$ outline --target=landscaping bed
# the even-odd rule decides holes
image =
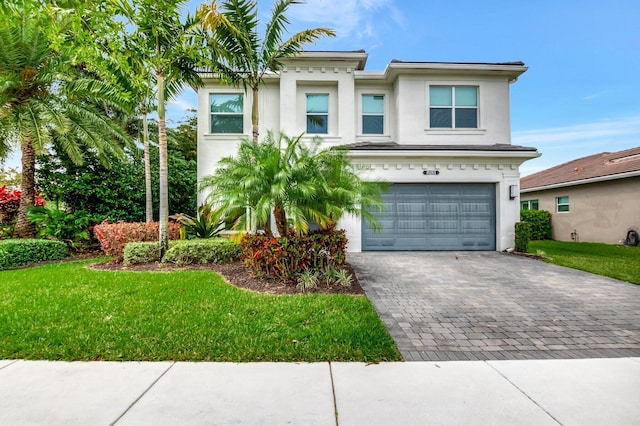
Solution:
[[[303,292],[293,283],[285,283],[280,280],[254,274],[240,261],[221,264],[177,266],[170,264],[152,263],[124,266],[120,263],[98,263],[90,265],[91,268],[102,270],[148,272],[168,272],[178,270],[206,270],[218,273],[230,283],[236,287],[258,292],[272,294],[295,294]],[[353,278],[350,287],[337,284],[330,284],[320,281],[316,288],[308,289],[306,293],[344,294],[361,295],[365,294],[351,266],[347,264],[343,266]]]

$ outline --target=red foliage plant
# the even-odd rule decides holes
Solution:
[[[320,271],[329,266],[342,266],[346,261],[346,251],[347,239],[344,230],[329,229],[302,236],[298,236],[292,233],[286,237],[270,237],[263,235],[245,235],[241,242],[243,249],[243,257],[245,264],[256,272],[261,273],[287,281],[291,281],[295,279],[296,274],[307,270]]]
[[[130,242],[153,241],[158,241],[159,235],[159,223],[155,222],[145,223],[141,222],[129,223],[110,223],[106,221],[92,228],[96,237],[100,243],[102,251],[107,255],[114,256],[116,261],[122,261],[125,245]],[[180,236],[180,231],[181,225],[174,222],[169,222],[169,230],[168,228],[169,239],[178,239]]]
[[[15,215],[18,211],[21,193],[20,189],[8,190],[5,185],[0,187],[0,223],[10,223]],[[35,201],[35,206],[45,206],[45,201],[36,194]]]

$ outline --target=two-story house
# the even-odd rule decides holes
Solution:
[[[346,230],[349,241],[348,251],[387,250],[503,250],[514,245],[514,223],[519,220],[519,167],[524,161],[539,156],[537,149],[511,145],[510,126],[510,84],[528,69],[521,63],[449,63],[392,61],[383,71],[366,71],[365,66],[368,55],[363,51],[341,51],[337,52],[307,52],[286,61],[280,71],[266,76],[259,97],[260,133],[263,137],[268,130],[279,131],[291,136],[305,133],[305,139],[320,135],[327,146],[343,145],[349,147],[352,160],[365,179],[381,178],[393,184],[385,196],[386,212],[376,212],[383,229],[377,233],[364,221],[355,217],[344,218],[338,225]],[[213,173],[220,158],[235,154],[238,139],[251,135],[251,93],[226,85],[209,75],[198,92],[198,178]]]

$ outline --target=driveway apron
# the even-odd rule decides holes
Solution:
[[[523,257],[492,252],[365,252],[348,254],[348,259],[367,295],[374,305],[405,359],[410,361],[607,358],[640,356],[640,286]]]

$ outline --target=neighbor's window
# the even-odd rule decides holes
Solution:
[[[539,208],[539,201],[537,200],[528,200],[524,201],[521,201],[521,209],[524,210],[538,210]]]
[[[210,94],[210,113],[211,119],[210,129],[211,133],[216,133],[220,134],[229,133],[243,133],[243,94]]]
[[[384,134],[384,95],[362,95],[362,134]]]
[[[569,196],[564,196],[562,197],[557,197],[556,200],[556,211],[559,212],[569,212]]]
[[[328,134],[328,106],[329,94],[306,94],[306,112],[307,116],[306,127],[306,132],[312,134]]]
[[[430,86],[429,91],[430,115],[430,128],[478,128],[478,88],[474,86]]]

